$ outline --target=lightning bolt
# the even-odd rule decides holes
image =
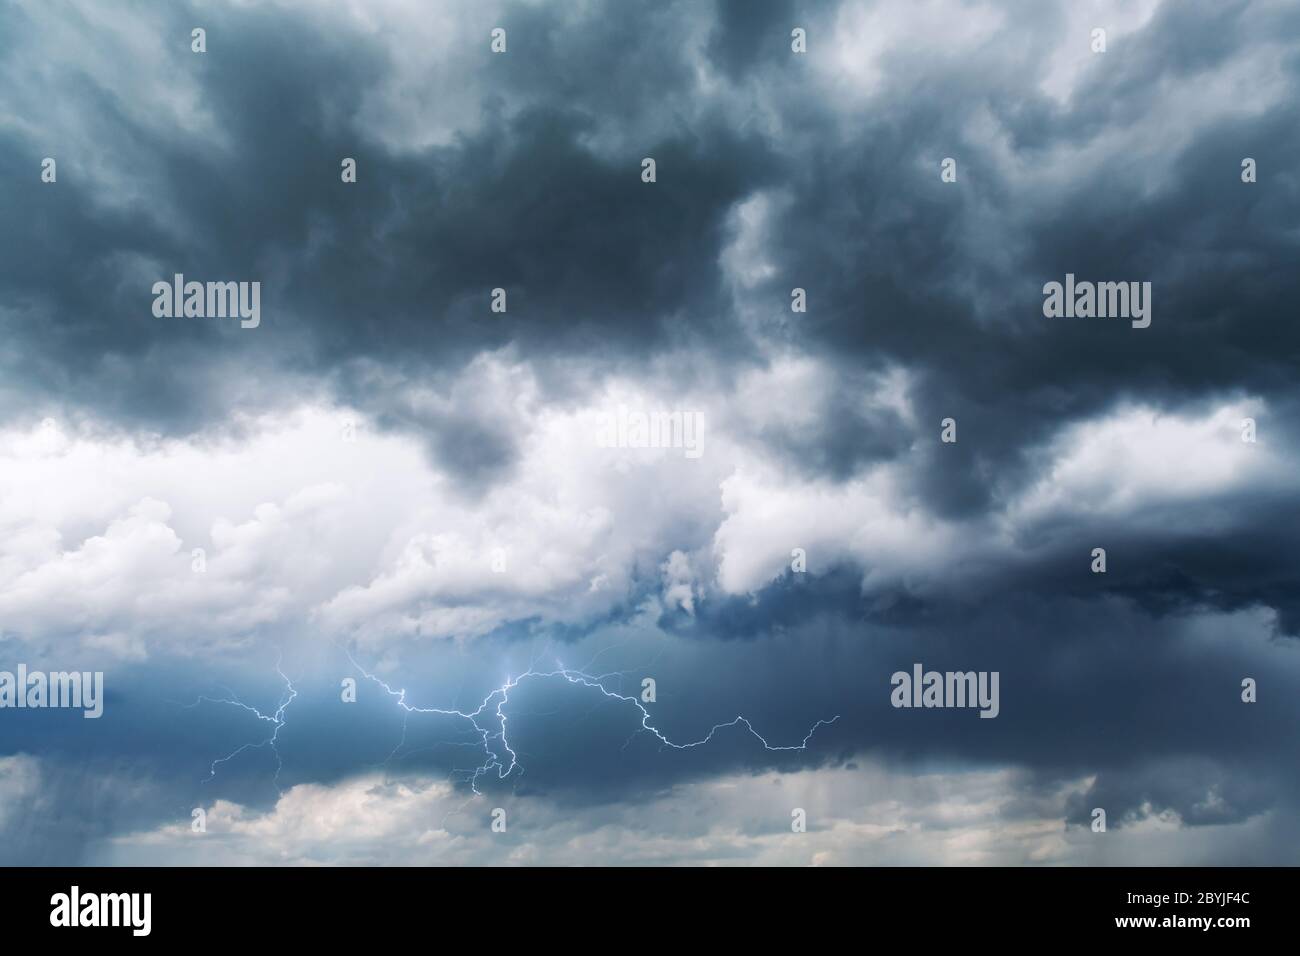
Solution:
[[[278,792],[283,793],[279,785],[279,779],[283,764],[282,758],[277,746],[279,734],[286,722],[285,713],[298,693],[291,680],[282,670],[282,655],[277,658],[276,669],[285,686],[274,713],[269,715],[242,701],[225,687],[230,696],[226,698],[199,697],[186,708],[194,708],[205,702],[235,706],[253,714],[257,719],[271,724],[274,728],[267,738],[259,742],[249,742],[226,755],[212,761],[209,776],[204,782],[215,778],[218,767],[245,752],[269,746],[275,755],[277,765],[273,780]]]
[[[473,711],[418,706],[408,703],[406,689],[395,689],[382,679],[362,668],[347,650],[343,650],[355,669],[367,679],[377,684],[395,700],[404,713],[402,738],[389,756],[390,761],[405,741],[407,720],[411,714],[431,714],[462,719],[469,722],[479,735],[486,757],[485,762],[470,773],[469,780],[473,793],[478,794],[478,779],[495,771],[498,779],[508,778],[520,764],[507,735],[507,717],[504,710],[511,692],[525,680],[561,679],[571,684],[598,691],[607,698],[631,704],[641,713],[640,727],[628,740],[641,733],[650,733],[664,746],[679,750],[688,750],[707,744],[719,731],[741,725],[769,751],[792,751],[805,749],[818,728],[835,723],[839,716],[817,721],[798,744],[774,745],[768,742],[743,715],[715,725],[700,739],[683,743],[674,742],[652,724],[650,713],[637,697],[614,692],[604,686],[603,681],[623,674],[619,672],[600,675],[592,675],[558,665],[553,671],[539,671],[530,666],[526,672],[507,679],[503,685],[491,691]],[[493,751],[492,742],[498,740],[503,754]],[[479,720],[488,714],[486,725]]]

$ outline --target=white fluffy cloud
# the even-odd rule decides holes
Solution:
[[[508,397],[534,392],[530,374],[487,360],[472,364],[452,390],[478,389],[482,401],[501,400],[497,412],[519,443],[519,467],[487,491],[469,488],[413,435],[380,433],[350,410],[313,407],[241,421],[234,430],[169,441],[62,429],[56,422],[0,433],[0,608],[6,634],[28,640],[76,640],[134,655],[146,653],[151,643],[194,644],[243,640],[261,628],[317,626],[371,643],[395,636],[469,637],[516,619],[578,620],[605,612],[633,596],[634,577],[653,579],[681,533],[705,543],[716,521],[723,458],[686,459],[681,448],[600,448],[598,416],[622,404],[653,411],[673,404],[630,386],[616,384],[586,407],[563,411]],[[437,408],[438,395],[415,396],[414,406]]]
[[[317,409],[243,422],[238,432],[168,442],[89,432],[66,433],[50,421],[29,431],[9,430],[0,437],[0,609],[8,635],[27,640],[79,641],[133,655],[145,654],[151,642],[166,642],[177,648],[242,639],[259,626],[294,619],[366,571],[384,545],[388,529],[400,518],[402,497],[417,490],[412,478],[422,459],[409,442],[376,436],[359,445],[341,441],[341,414]]]
[[[588,865],[592,864],[909,865],[1137,864],[1152,852],[1191,863],[1223,850],[1238,856],[1266,843],[1277,821],[1265,814],[1246,823],[1200,828],[1191,836],[1175,816],[1153,816],[1123,829],[1122,837],[1100,841],[1085,827],[1064,825],[1067,801],[1090,783],[1085,779],[1037,792],[1020,772],[1010,770],[909,774],[870,764],[850,768],[729,776],[679,786],[647,803],[569,807],[539,797],[465,797],[443,781],[421,778],[390,780],[372,774],[329,785],[305,784],[290,789],[265,813],[220,800],[207,809],[207,833],[193,834],[189,819],[150,831],[119,836],[99,845],[91,858],[100,865],[186,864],[289,865]],[[506,832],[491,832],[492,810],[505,809]],[[807,832],[792,832],[792,812],[805,811]]]
[[[1169,415],[1148,407],[1125,407],[1100,420],[1084,422],[1064,430],[1044,452],[1045,466],[1035,486],[1016,505],[1016,520],[1027,521],[1038,515],[1066,512],[1104,516],[1129,515],[1139,519],[1144,511],[1166,504],[1213,500],[1216,496],[1271,485],[1283,488],[1291,472],[1275,445],[1265,441],[1243,442],[1245,420],[1259,420],[1265,407],[1257,401],[1237,401],[1194,415]]]
[[[1286,480],[1286,463],[1267,445],[1240,441],[1240,419],[1266,411],[1258,402],[1241,401],[1180,418],[1131,407],[1069,429],[1039,450],[1043,478],[974,529],[938,518],[907,492],[911,453],[866,467],[844,481],[803,477],[765,443],[765,436],[820,428],[828,391],[825,370],[809,359],[782,360],[740,379],[729,396],[670,387],[662,382],[609,379],[583,402],[564,406],[536,402],[537,386],[529,369],[497,355],[473,362],[449,388],[455,395],[478,392],[517,447],[517,462],[487,489],[470,489],[413,435],[379,432],[350,410],[318,407],[246,419],[230,430],[167,441],[44,424],[0,433],[0,616],[7,636],[55,643],[69,641],[137,657],[159,644],[189,650],[308,627],[374,646],[395,639],[471,638],[513,621],[585,622],[638,606],[649,596],[690,613],[708,592],[751,593],[788,571],[793,548],[804,548],[813,574],[841,561],[861,567],[866,588],[902,580],[919,585],[956,574],[972,555],[1009,560],[1016,535],[1036,523],[1079,510],[1141,520],[1162,505]],[[705,421],[701,458],[687,458],[682,448],[601,448],[601,416],[620,409],[692,412]],[[888,375],[863,382],[862,411],[884,410],[913,425],[906,378]],[[441,398],[426,389],[410,406],[437,410]],[[918,432],[913,454],[938,437]]]

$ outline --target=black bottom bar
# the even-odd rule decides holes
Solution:
[[[92,869],[5,869],[0,909],[7,939],[68,937],[201,943],[206,946],[259,941],[381,944],[381,937],[425,940],[436,947],[463,940],[530,942],[537,938],[652,944],[671,931],[676,942],[771,942],[771,932],[816,932],[813,941],[835,927],[865,942],[878,932],[908,932],[919,941],[1058,940],[1097,937],[1187,941],[1193,937],[1229,944],[1246,934],[1283,932],[1296,870],[1267,868],[1023,869],[736,869],[714,870],[586,869]]]

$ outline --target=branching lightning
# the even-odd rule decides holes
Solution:
[[[486,757],[485,762],[470,773],[469,780],[473,792],[478,794],[478,779],[495,771],[498,779],[505,779],[521,765],[509,742],[505,709],[511,692],[524,680],[562,679],[571,684],[598,691],[607,698],[632,704],[641,714],[640,728],[633,734],[650,733],[664,746],[679,750],[687,750],[707,744],[719,731],[741,725],[769,751],[787,751],[804,750],[819,727],[835,723],[839,714],[827,720],[818,720],[798,744],[771,745],[743,715],[715,725],[700,739],[683,743],[674,742],[651,723],[651,714],[637,697],[614,692],[603,685],[603,681],[621,674],[592,675],[558,665],[554,670],[540,671],[531,667],[520,675],[508,678],[503,685],[491,691],[473,711],[428,707],[421,707],[408,703],[406,689],[395,689],[379,677],[367,671],[345,650],[354,668],[367,679],[377,684],[395,700],[404,713],[402,739],[389,757],[395,755],[405,741],[407,717],[411,714],[431,714],[467,720],[480,737]],[[500,753],[493,750],[493,741],[500,741]]]
[[[406,689],[395,689],[380,677],[366,670],[344,649],[351,664],[364,678],[375,683],[394,699],[403,713],[402,737],[389,755],[389,761],[400,751],[406,739],[407,720],[411,714],[435,715],[466,721],[479,738],[470,746],[481,746],[486,759],[480,765],[464,772],[473,792],[478,795],[480,779],[493,773],[502,781],[522,767],[509,739],[506,709],[512,691],[522,683],[531,680],[563,680],[569,684],[596,691],[606,698],[632,705],[640,714],[640,723],[627,742],[644,732],[653,735],[662,746],[677,750],[688,750],[708,744],[718,732],[742,725],[768,752],[805,750],[818,728],[835,723],[840,715],[817,721],[797,744],[771,744],[743,714],[717,724],[697,740],[678,742],[671,739],[654,725],[651,713],[637,697],[611,690],[604,682],[624,675],[618,672],[595,675],[558,665],[553,670],[540,670],[533,666],[489,692],[473,710],[417,706],[408,702]],[[278,748],[279,734],[285,725],[287,710],[299,694],[277,658],[276,670],[285,687],[273,713],[268,714],[241,700],[232,691],[222,698],[201,696],[186,707],[194,708],[205,702],[241,708],[270,726],[270,734],[260,741],[251,741],[212,761],[207,780],[215,779],[219,767],[248,751],[269,747],[277,760],[273,780],[278,791],[283,761]]]
[[[218,767],[245,752],[269,746],[276,757],[276,770],[273,778],[276,788],[280,790],[279,779],[283,764],[282,758],[277,746],[279,733],[285,725],[287,709],[296,697],[298,693],[292,682],[282,669],[282,659],[277,659],[276,670],[286,686],[273,713],[269,715],[242,701],[232,693],[226,698],[199,697],[187,707],[194,708],[205,702],[232,705],[252,713],[257,719],[271,724],[273,729],[267,738],[259,742],[246,743],[225,756],[211,762],[208,780],[215,778]]]

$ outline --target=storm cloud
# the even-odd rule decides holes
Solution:
[[[438,863],[1295,863],[1300,614],[1298,277],[1300,10],[1288,2],[888,2],[266,4],[10,3],[0,17],[0,663],[106,672],[104,718],[0,709],[0,832],[5,862]],[[891,707],[890,675],[918,664],[939,671],[1000,673],[1000,714]],[[261,321],[155,316],[151,288],[174,277],[261,283]],[[1043,286],[1066,279],[1151,283],[1151,322],[1045,315]],[[596,440],[603,420],[627,414],[699,416],[703,454]],[[492,808],[508,810],[508,840],[489,831]],[[205,840],[189,840],[195,808],[209,821]],[[790,832],[794,808],[808,812],[808,833]]]

